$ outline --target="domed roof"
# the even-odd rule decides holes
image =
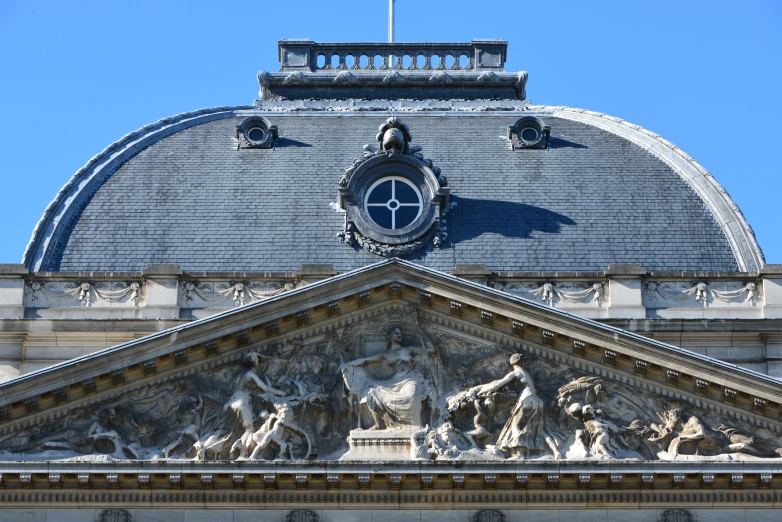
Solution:
[[[378,254],[340,243],[336,235],[345,228],[346,215],[339,207],[339,179],[389,116],[398,116],[412,133],[411,145],[418,145],[447,178],[449,198],[441,223],[448,236],[438,248],[430,244],[405,258],[439,270],[450,270],[458,263],[483,263],[495,271],[599,271],[611,263],[638,263],[647,270],[753,271],[762,265],[762,254],[748,225],[723,188],[689,156],[659,136],[618,119],[587,111],[559,107],[531,106],[522,100],[462,101],[262,101],[251,107],[221,107],[167,118],[126,136],[95,157],[68,182],[45,212],[25,253],[24,264],[36,271],[138,271],[150,263],[177,263],[186,271],[294,271],[305,263],[330,263],[341,272],[379,261]],[[551,129],[546,148],[517,149],[508,131],[521,117],[533,116]],[[244,147],[238,128],[251,117],[277,128],[273,148]]]

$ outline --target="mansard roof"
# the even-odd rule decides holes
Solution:
[[[136,271],[151,263],[178,263],[185,271],[293,271],[303,263],[330,263],[341,272],[378,262],[377,255],[338,243],[336,236],[345,226],[345,215],[337,211],[338,180],[389,116],[398,116],[410,127],[415,145],[442,170],[449,183],[450,205],[445,224],[448,236],[441,248],[428,247],[406,258],[434,269],[449,271],[458,263],[484,263],[496,271],[601,271],[610,263],[638,263],[648,270],[756,271],[763,263],[762,254],[742,213],[715,179],[682,150],[653,133],[619,119],[580,109],[530,105],[525,99],[526,75],[505,73],[503,41],[423,46],[419,50],[427,55],[470,52],[470,65],[462,69],[348,68],[343,62],[348,53],[358,53],[361,45],[281,42],[281,72],[260,74],[262,100],[251,106],[207,109],[167,118],[129,134],[96,156],[67,183],[44,213],[25,252],[24,263],[34,271]],[[523,116],[535,116],[551,129],[547,149],[515,150],[507,129]],[[278,135],[273,148],[242,148],[236,128],[248,117],[264,118]],[[365,52],[416,54],[415,44],[378,44]],[[342,60],[337,68],[313,66],[320,54]]]

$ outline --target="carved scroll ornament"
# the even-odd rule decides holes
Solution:
[[[233,301],[233,305],[237,307],[271,297],[290,290],[295,286],[293,282],[276,281],[272,282],[256,281],[248,281],[213,282],[205,281],[184,281],[180,283],[180,299],[186,307],[200,302],[204,304],[215,303],[221,301]]]
[[[380,127],[376,137],[377,145],[364,145],[362,157],[355,159],[339,179],[339,207],[345,214],[344,228],[337,236],[340,242],[350,247],[357,246],[375,254],[387,257],[398,257],[408,255],[432,245],[439,249],[448,237],[444,219],[448,208],[448,181],[431,159],[425,158],[421,152],[422,147],[411,145],[412,137],[409,126],[396,117],[390,117]],[[369,198],[374,188],[384,181],[389,184],[398,183],[405,188],[404,199],[396,192],[395,185],[387,193],[376,189],[377,200]],[[412,208],[418,209],[417,216],[405,218],[404,226],[398,223],[396,215]],[[402,77],[395,71],[390,73],[384,82],[391,83],[402,81]],[[387,222],[376,213],[387,213],[393,215]]]

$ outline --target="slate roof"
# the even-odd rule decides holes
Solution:
[[[447,222],[449,237],[442,250],[429,249],[406,258],[437,270],[451,270],[456,263],[484,263],[495,271],[601,271],[610,263],[637,263],[649,270],[738,271],[736,259],[724,233],[702,199],[677,173],[655,156],[623,138],[589,125],[561,118],[543,118],[552,129],[550,150],[511,151],[506,130],[519,116],[497,112],[478,114],[401,113],[418,143],[448,178],[454,206]],[[237,148],[233,130],[243,117],[213,121],[186,128],[144,148],[109,177],[70,222],[67,234],[41,270],[80,271],[93,270],[136,271],[151,263],[178,263],[185,271],[294,271],[303,263],[331,263],[341,272],[379,261],[378,256],[340,244],[335,236],[343,227],[343,216],[329,205],[337,200],[337,179],[367,143],[373,142],[378,127],[389,113],[368,113],[345,115],[304,112],[267,115],[281,135],[274,150]]]

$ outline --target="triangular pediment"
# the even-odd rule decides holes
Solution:
[[[561,445],[559,459],[633,458],[647,460],[686,457],[677,449],[689,432],[702,430],[694,439],[710,443],[707,457],[716,459],[777,458],[782,381],[404,261],[390,260],[29,374],[0,385],[0,460],[35,460],[101,453],[138,460],[166,457],[229,460],[250,455],[279,418],[288,421],[287,450],[273,442],[254,457],[274,459],[273,450],[293,460],[336,459],[348,453],[360,460],[366,455],[347,445],[359,439],[358,427],[369,438],[396,428],[421,441],[417,459],[459,460],[466,451],[472,459],[498,461],[507,458],[532,457],[522,449],[536,449],[544,460],[549,449],[534,444]],[[398,326],[402,356],[383,360],[390,332]],[[508,360],[515,353],[522,354],[519,371]],[[741,434],[764,442],[741,446]],[[538,433],[530,435],[524,428],[533,424]],[[248,353],[257,354],[255,364],[248,363]],[[604,433],[609,446],[595,442]],[[449,437],[454,447],[435,441]],[[253,430],[258,440],[242,439]],[[582,453],[564,448],[582,446]]]

